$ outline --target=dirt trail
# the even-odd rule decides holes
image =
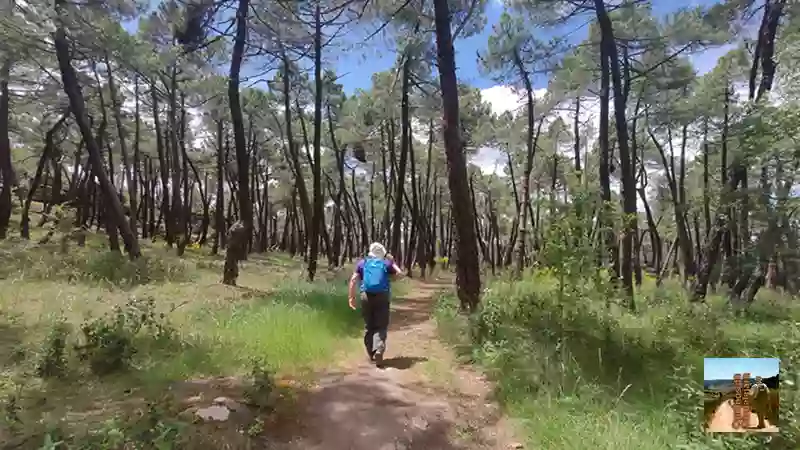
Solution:
[[[321,376],[316,386],[302,400],[299,423],[301,427],[289,443],[273,444],[271,448],[283,450],[457,450],[523,448],[510,437],[508,424],[503,421],[497,408],[489,398],[491,389],[487,381],[473,371],[458,364],[451,351],[438,340],[431,314],[436,292],[450,287],[444,283],[423,283],[410,279],[411,294],[394,300],[383,370],[372,366],[362,351],[343,362],[336,368]]]
[[[765,423],[766,427],[762,429],[758,429],[758,416],[754,413],[750,413],[750,421],[746,428],[737,430],[732,427],[732,423],[734,418],[734,412],[732,400],[726,400],[718,406],[707,428],[707,431],[714,432],[778,432],[778,428],[765,419]]]

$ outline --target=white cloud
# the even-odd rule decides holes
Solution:
[[[501,114],[508,111],[515,111],[523,105],[522,97],[511,87],[504,85],[497,85],[480,91],[483,100],[491,105],[492,112],[496,114]]]
[[[491,105],[493,113],[498,114],[510,111],[520,114],[525,112],[524,94],[507,85],[497,85],[486,89],[481,90],[482,99]],[[506,163],[506,155],[495,148],[481,148],[473,158],[471,162],[479,166],[484,173],[494,173],[501,174]],[[596,130],[599,122],[599,100],[591,98],[586,98],[581,100],[581,113],[579,118],[582,127],[589,125],[592,130]],[[545,125],[549,124],[558,117],[568,124],[572,124],[574,120],[574,112],[570,111],[574,107],[574,103],[570,102],[558,106],[556,110],[545,119]],[[546,88],[533,90],[535,98],[542,98],[547,92]],[[583,146],[591,147],[596,139],[594,134],[590,134]],[[563,153],[571,153],[571,149]]]

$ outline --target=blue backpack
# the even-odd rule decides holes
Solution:
[[[377,293],[389,291],[389,278],[386,263],[383,259],[373,258],[368,258],[364,260],[363,268],[362,291],[369,293]]]

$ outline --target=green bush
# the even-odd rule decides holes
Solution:
[[[707,305],[690,305],[682,291],[667,287],[657,288],[648,280],[638,293],[635,312],[601,281],[608,278],[583,274],[565,283],[561,272],[546,269],[529,272],[518,282],[500,280],[488,285],[481,309],[466,323],[458,317],[455,298],[442,297],[436,311],[442,335],[469,348],[472,357],[498,381],[498,396],[513,415],[522,419],[522,427],[535,448],[564,448],[653,449],[762,448],[767,439],[762,436],[710,436],[701,430],[703,392],[701,380],[704,355],[782,357],[782,376],[787,376],[798,368],[799,318],[789,299],[773,300],[775,307],[763,303],[761,312],[739,317],[728,311],[721,298],[711,297]],[[771,438],[769,448],[797,449],[798,429],[793,419],[798,405],[794,389],[781,389],[780,438]]]
[[[36,375],[42,378],[47,378],[54,377],[59,378],[64,376],[67,371],[67,342],[71,329],[67,323],[59,321],[54,324],[43,345],[36,367]]]
[[[112,313],[85,322],[81,327],[83,342],[75,347],[81,359],[87,361],[92,371],[98,375],[106,375],[127,369],[132,358],[138,352],[136,338],[143,333],[150,339],[157,341],[165,341],[171,339],[174,333],[171,327],[165,323],[165,314],[155,314],[155,302],[153,298],[132,299],[123,307],[115,307]]]
[[[101,450],[134,448],[171,449],[184,448],[181,435],[188,424],[173,418],[174,412],[169,410],[171,405],[154,402],[148,402],[145,409],[135,418],[113,417],[106,420],[99,426],[77,435],[68,432],[57,426],[47,430],[42,438],[42,450],[52,450],[66,448],[81,450]]]

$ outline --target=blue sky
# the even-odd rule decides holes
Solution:
[[[370,88],[372,73],[389,70],[396,60],[396,56],[392,50],[381,43],[379,38],[373,38],[374,43],[363,51],[352,51],[348,54],[339,56],[335,61],[337,73],[343,75],[339,80],[344,86],[346,92],[351,93],[357,88]],[[484,50],[494,24],[498,23],[503,11],[503,3],[497,0],[489,0],[486,11],[487,23],[482,32],[468,38],[459,40],[455,42],[457,73],[460,81],[482,89],[490,88],[498,83],[479,73],[476,53]],[[685,7],[707,6],[718,2],[713,0],[653,0],[653,8],[656,14],[665,15]],[[713,68],[719,56],[727,52],[728,48],[716,48],[693,56],[693,61],[701,74]],[[584,29],[571,35],[577,41],[584,40],[589,30]],[[546,87],[546,78],[539,77],[536,88]],[[539,38],[547,40],[548,35],[543,33]]]
[[[374,73],[389,70],[396,61],[396,54],[380,35],[372,38],[370,42],[362,42],[375,28],[370,26],[370,30],[352,31],[345,41],[362,43],[360,50],[330,49],[329,53],[324,55],[328,63],[333,65],[346,93],[351,94],[356,88],[368,89],[371,85],[371,78]],[[486,11],[487,24],[482,31],[468,38],[459,39],[455,44],[457,72],[459,81],[481,89],[486,89],[498,84],[480,73],[476,55],[478,51],[483,51],[492,32],[492,27],[499,21],[504,7],[501,0],[488,0]],[[654,12],[659,15],[665,15],[683,8],[699,6],[708,6],[718,2],[714,0],[652,0]],[[718,58],[729,50],[729,46],[714,48],[692,56],[693,63],[700,73],[704,73],[714,67]],[[570,34],[576,43],[586,38],[587,32],[586,27]],[[259,63],[254,60],[252,66],[243,68],[243,76],[247,76],[262,72],[253,67]],[[546,87],[547,79],[543,75],[534,80],[537,88]],[[137,25],[136,21],[122,24],[129,32],[135,32]],[[545,40],[550,36],[543,31],[539,38]],[[160,0],[150,0],[151,7],[157,5]],[[219,68],[223,72],[227,72],[227,67]]]
[[[734,374],[739,373],[750,372],[752,377],[759,376],[766,377],[770,377],[778,374],[780,361],[778,358],[705,358],[704,363],[704,380],[727,379],[732,379]]]

